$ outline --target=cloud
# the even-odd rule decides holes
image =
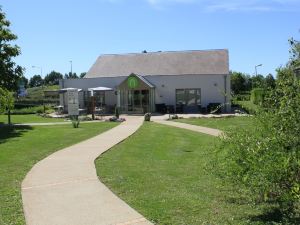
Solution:
[[[165,8],[173,5],[184,4],[192,4],[208,12],[223,11],[258,11],[262,12],[277,11],[300,11],[300,0],[143,0],[148,2],[148,4],[155,8]]]

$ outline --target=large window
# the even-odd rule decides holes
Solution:
[[[201,104],[201,90],[199,89],[176,89],[176,105],[196,106],[202,105]]]

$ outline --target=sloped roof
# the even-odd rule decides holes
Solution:
[[[146,75],[183,75],[190,74],[188,75],[198,74],[202,75],[217,74],[229,74],[229,63],[228,50],[222,49],[224,50],[201,50],[185,51],[163,52],[138,53],[128,54],[115,54],[99,56],[94,64],[86,74],[85,78],[108,77],[127,76],[132,73]]]

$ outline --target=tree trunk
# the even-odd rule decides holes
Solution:
[[[9,108],[8,111],[8,124],[11,125],[11,113]]]

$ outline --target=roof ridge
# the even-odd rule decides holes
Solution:
[[[227,51],[229,50],[225,48],[223,49],[214,49],[196,50],[178,50],[160,51],[155,51],[143,53],[144,52],[128,53],[109,53],[100,55],[99,57],[104,56],[118,56],[135,55],[151,54],[172,53],[181,53],[198,52],[212,52],[223,51]]]

